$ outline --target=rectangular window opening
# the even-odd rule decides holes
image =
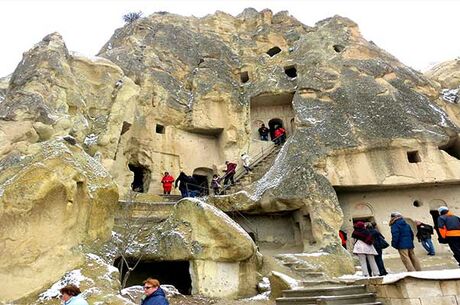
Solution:
[[[242,71],[240,74],[240,79],[242,83],[247,83],[249,80],[249,75],[247,71]]]
[[[156,133],[163,134],[165,133],[165,126],[158,124],[156,124]]]
[[[411,152],[407,152],[407,156],[409,163],[417,163],[421,162],[421,158],[419,152],[417,151],[409,151]]]

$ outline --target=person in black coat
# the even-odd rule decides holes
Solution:
[[[427,224],[423,223],[419,221],[416,221],[417,231],[416,235],[419,241],[427,252],[428,252],[428,255],[433,256],[435,255],[435,249],[431,239],[431,235],[433,234],[433,227]]]
[[[189,188],[188,184],[192,183],[191,182],[191,177],[187,176],[182,170],[175,182],[175,188],[177,188],[179,184],[179,189],[181,193],[182,198],[187,197],[189,197]]]
[[[373,238],[375,240],[374,241],[373,245],[376,250],[378,254],[375,257],[375,261],[378,267],[381,276],[386,275],[388,274],[385,268],[382,255],[383,248],[382,247],[382,240],[385,240],[384,236],[376,229],[375,225],[369,222],[367,224],[366,222],[366,227],[369,232]]]

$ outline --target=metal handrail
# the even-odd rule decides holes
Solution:
[[[278,147],[282,144],[281,142],[278,146],[275,141],[279,139],[284,136],[282,135],[272,139],[273,142],[268,149],[264,151],[264,150],[263,146],[261,150],[261,151],[250,159],[253,160],[249,165],[249,167],[253,166],[257,164],[263,160],[274,151]],[[234,175],[234,180],[235,182],[239,180],[248,173],[246,171],[244,168],[236,171]],[[222,191],[225,191],[224,192],[232,186],[231,184],[227,184],[229,185],[224,185]],[[221,179],[225,179],[228,175],[227,173],[221,177]]]

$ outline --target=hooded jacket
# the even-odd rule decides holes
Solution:
[[[157,290],[150,295],[146,297],[146,298],[142,300],[141,305],[169,305],[169,303],[165,296],[165,294],[162,288],[159,287]]]
[[[413,241],[414,237],[412,230],[405,220],[401,217],[392,218],[390,222],[392,238],[391,244],[393,248],[398,249],[413,249],[414,245]]]

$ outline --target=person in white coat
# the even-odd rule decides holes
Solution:
[[[246,173],[249,173],[251,171],[250,166],[250,157],[246,152],[241,155],[241,159],[243,162],[243,166],[246,171]]]
[[[378,267],[375,260],[375,256],[379,254],[377,252],[372,244],[373,240],[372,234],[365,228],[364,222],[359,221],[354,224],[354,230],[352,234],[353,242],[354,242],[353,253],[357,255],[359,259],[362,271],[364,276],[369,277],[370,273],[367,267],[367,260],[371,268],[371,272],[372,276],[378,276],[380,275]]]

